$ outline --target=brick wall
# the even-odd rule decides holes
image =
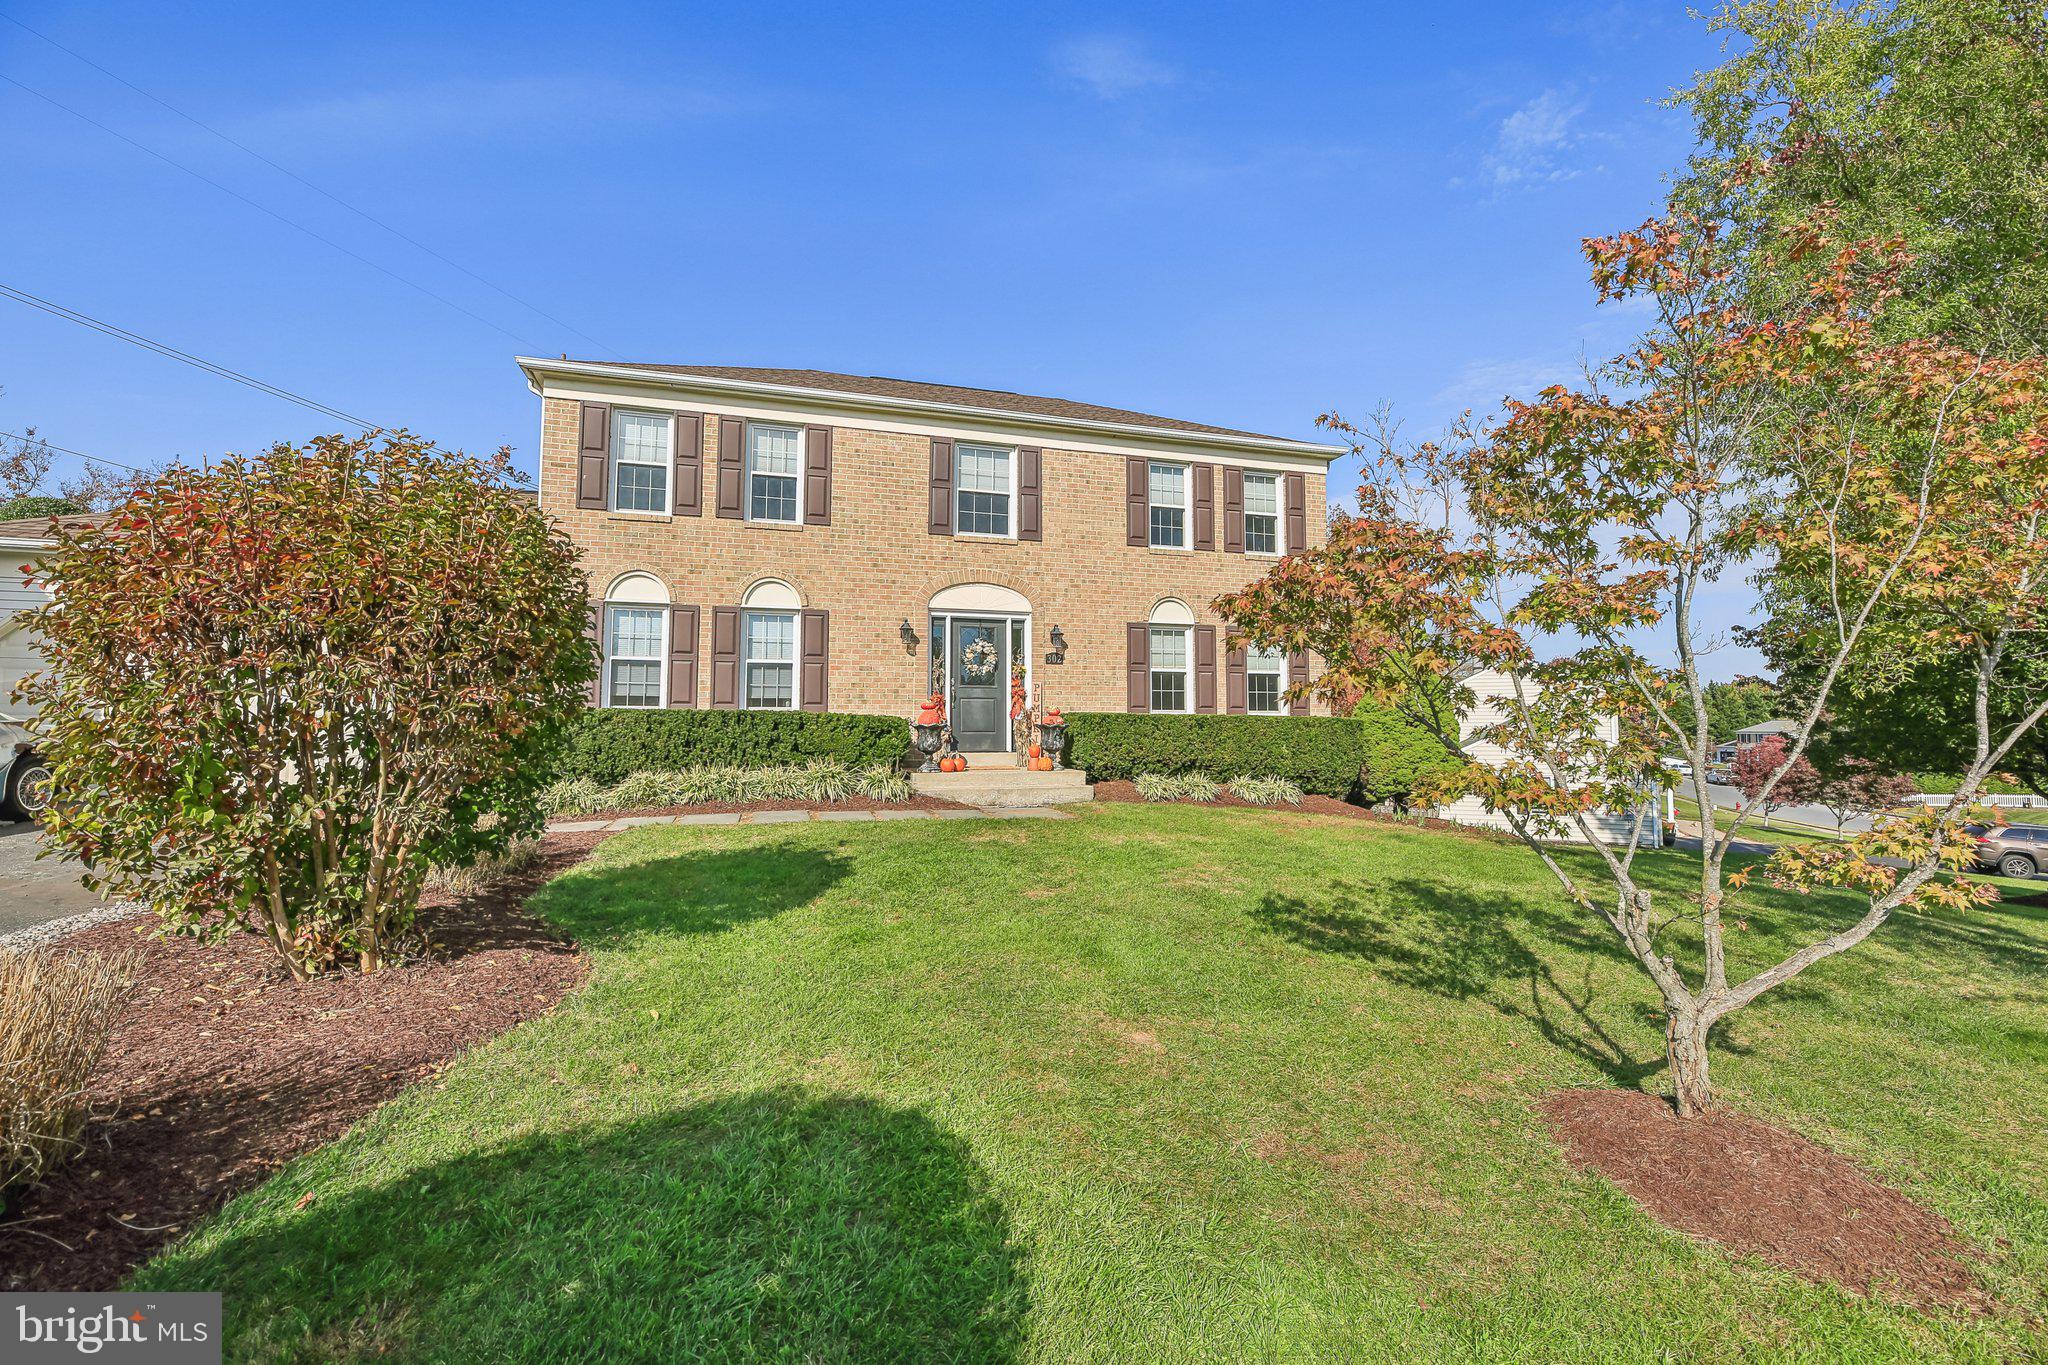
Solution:
[[[579,406],[573,398],[544,399],[541,506],[583,549],[594,597],[625,571],[646,571],[667,583],[673,603],[703,607],[698,694],[701,706],[710,701],[710,607],[737,605],[750,584],[769,576],[791,584],[807,606],[830,612],[830,709],[904,715],[927,690],[927,603],[940,589],[960,583],[994,583],[1016,590],[1031,602],[1034,679],[1047,703],[1069,710],[1125,710],[1126,623],[1145,620],[1160,597],[1180,597],[1201,623],[1219,626],[1219,711],[1222,707],[1221,625],[1209,603],[1260,576],[1273,561],[1214,551],[1157,550],[1126,545],[1124,459],[1116,454],[1042,446],[1042,542],[1010,542],[928,534],[929,436],[834,426],[831,526],[767,527],[714,516],[718,422],[703,422],[704,515],[674,518],[580,510],[574,505]],[[1314,466],[1306,470],[1306,509],[1310,539],[1322,537],[1326,476]],[[1046,665],[1047,633],[1059,625],[1068,645],[1065,664]],[[907,618],[920,640],[916,653],[906,652],[898,627]],[[1216,540],[1222,541],[1221,476],[1217,481]],[[1221,466],[1231,461],[1221,452],[1200,458]]]

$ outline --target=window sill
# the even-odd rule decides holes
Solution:
[[[1198,553],[1191,546],[1148,545],[1144,547],[1151,551],[1167,554],[1191,554]]]
[[[1013,535],[1000,535],[989,533],[983,533],[959,531],[954,534],[956,539],[1002,544],[1011,544],[1018,543],[1018,538]]]
[[[750,528],[784,532],[800,532],[806,529],[806,524],[801,521],[783,521],[757,520],[749,518],[744,520],[743,524]]]
[[[621,519],[639,521],[671,521],[676,519],[673,513],[637,511],[622,509],[607,509],[604,514],[608,519]]]

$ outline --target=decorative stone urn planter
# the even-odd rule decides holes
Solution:
[[[1044,713],[1039,722],[1039,741],[1045,754],[1051,757],[1053,770],[1062,769],[1061,755],[1066,743],[1066,728],[1062,714],[1056,707]]]
[[[941,771],[935,756],[944,743],[945,726],[944,703],[941,696],[934,694],[921,704],[917,717],[911,724],[914,745],[925,757],[919,771],[927,773]]]

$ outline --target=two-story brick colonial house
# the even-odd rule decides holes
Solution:
[[[970,752],[1010,748],[1011,679],[1021,676],[1032,697],[1067,710],[1258,713],[1306,710],[1285,692],[1309,660],[1228,649],[1210,603],[1323,533],[1327,466],[1343,449],[1050,398],[817,371],[520,359],[543,406],[539,504],[581,547],[595,594],[603,667],[593,700],[603,706],[793,708],[905,715],[935,686],[945,689],[957,744]]]

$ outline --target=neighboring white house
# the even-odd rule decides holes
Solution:
[[[1475,706],[1461,719],[1461,736],[1469,736],[1476,730],[1506,718],[1516,696],[1515,685],[1509,674],[1490,669],[1476,671],[1463,680],[1476,696]],[[1437,817],[1465,824],[1508,831],[1511,827],[1505,815],[1488,811],[1477,796],[1468,795],[1430,812]],[[1634,815],[1601,810],[1588,817],[1600,841],[1607,843],[1626,843],[1634,831]],[[1511,758],[1509,750],[1489,740],[1472,740],[1464,745],[1465,752],[1476,760],[1496,767]],[[1647,798],[1641,833],[1642,844],[1653,846],[1661,844],[1663,833],[1659,801]],[[1619,740],[1619,721],[1611,717],[1600,722],[1596,735],[1603,743]],[[1537,692],[1536,684],[1524,681],[1523,686],[1532,701]],[[1582,842],[1575,833],[1565,837],[1574,842]]]
[[[41,666],[31,634],[18,623],[18,614],[44,604],[49,595],[29,579],[28,568],[51,544],[49,533],[50,518],[36,518],[0,521],[0,716],[21,717],[33,713],[12,700],[13,689],[28,673]],[[95,523],[98,517],[62,517],[66,525]]]

